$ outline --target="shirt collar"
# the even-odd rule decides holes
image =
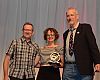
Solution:
[[[79,25],[79,22],[77,22],[76,26],[74,27],[76,30]]]
[[[22,42],[26,42],[25,41],[27,42],[24,36],[21,37]],[[28,40],[28,43],[32,43],[31,40],[31,38],[29,42]]]
[[[77,22],[76,26],[73,28],[69,28],[69,31],[75,31],[73,30],[77,29],[78,25],[79,27],[79,22]]]

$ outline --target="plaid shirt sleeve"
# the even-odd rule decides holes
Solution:
[[[6,53],[6,54],[10,56],[11,59],[15,50],[16,40],[12,40],[12,41]]]
[[[40,52],[41,52],[39,47],[38,44],[34,43],[33,45],[34,45],[36,49],[36,52],[35,57],[36,55],[40,56]]]

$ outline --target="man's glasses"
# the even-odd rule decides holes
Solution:
[[[23,31],[32,31],[32,29],[23,29]]]

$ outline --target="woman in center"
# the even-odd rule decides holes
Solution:
[[[38,73],[37,78],[36,80],[61,80],[60,73],[60,72],[59,68],[62,67],[63,67],[64,60],[63,55],[63,48],[57,44],[57,41],[59,37],[58,31],[56,29],[52,28],[47,28],[44,32],[44,40],[46,41],[46,45],[41,48],[41,55],[40,64],[40,68]],[[55,55],[56,53],[56,57]],[[58,58],[57,56],[58,54]]]

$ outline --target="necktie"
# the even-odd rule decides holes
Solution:
[[[75,30],[70,30],[71,32],[69,42],[69,55],[72,56],[73,54],[73,31]]]

